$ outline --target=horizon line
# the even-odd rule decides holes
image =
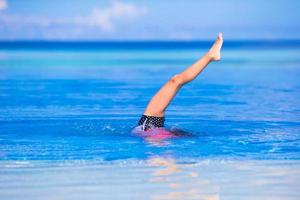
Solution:
[[[115,43],[120,43],[124,42],[124,43],[128,42],[128,43],[132,42],[136,43],[141,42],[141,43],[160,42],[165,42],[169,43],[174,42],[187,42],[185,43],[194,42],[212,42],[215,40],[213,39],[206,39],[186,40],[181,39],[177,40],[164,40],[166,39],[158,40],[109,40],[81,40],[83,39],[75,40],[59,40],[61,39],[53,40],[37,40],[35,39],[31,40],[27,39],[9,40],[1,40],[0,38],[0,43],[29,42],[51,42],[66,43],[71,42],[69,43],[75,42],[98,43],[112,43],[117,42]],[[300,42],[300,38],[295,38],[291,39],[227,39],[223,41],[230,42],[284,42]]]

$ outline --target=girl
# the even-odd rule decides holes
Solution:
[[[219,33],[218,37],[208,52],[200,59],[192,65],[180,73],[175,75],[164,84],[160,89],[152,98],[148,104],[143,114],[138,123],[138,125],[134,130],[141,131],[145,131],[152,130],[156,128],[164,127],[165,116],[165,111],[168,106],[181,87],[187,83],[195,79],[199,74],[210,62],[215,61],[219,61],[221,58],[221,50],[223,42],[222,33]]]

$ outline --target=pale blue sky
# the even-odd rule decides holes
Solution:
[[[225,37],[229,39],[300,39],[300,15],[298,11],[300,7],[300,0],[294,0],[173,0],[171,1],[163,0],[45,0],[0,0],[0,40],[105,40],[201,40],[214,38],[219,31],[223,32]]]

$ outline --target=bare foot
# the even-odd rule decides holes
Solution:
[[[209,50],[207,55],[209,56],[212,61],[219,61],[221,58],[221,50],[223,42],[222,33],[219,33],[218,37],[215,41],[210,50]]]

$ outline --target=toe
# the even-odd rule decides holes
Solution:
[[[222,39],[222,33],[220,32],[218,36],[218,39]]]

